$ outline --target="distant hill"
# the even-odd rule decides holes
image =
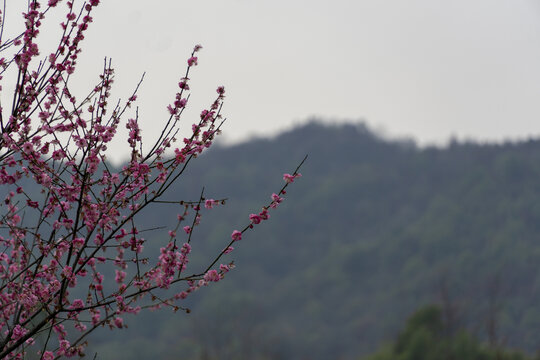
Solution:
[[[310,156],[302,171],[303,177],[291,188],[283,206],[271,214],[271,219],[246,236],[231,255],[237,266],[226,280],[198,293],[188,304],[193,311],[188,315],[166,311],[144,314],[129,320],[127,330],[97,333],[88,351],[97,351],[100,359],[355,359],[376,349],[383,342],[393,339],[408,316],[424,304],[437,302],[456,325],[464,326],[482,339],[495,336],[497,342],[533,353],[540,348],[540,140],[497,145],[453,142],[448,148],[419,148],[410,141],[384,141],[361,124],[329,126],[313,122],[271,139],[259,139],[239,145],[213,149],[197,160],[171,192],[170,199],[196,198],[204,184],[207,197],[228,197],[227,207],[211,210],[205,217],[193,245],[195,253],[209,254],[222,247],[233,229],[245,223],[248,214],[258,210],[280,186],[282,173],[291,171],[306,153]],[[142,226],[173,225],[177,210],[170,205],[154,208],[139,220]]]

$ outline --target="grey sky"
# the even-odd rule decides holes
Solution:
[[[166,106],[174,96],[178,79],[184,71],[187,56],[195,43],[203,44],[199,65],[192,74],[192,98],[184,122],[189,126],[201,109],[213,99],[216,85],[226,85],[227,97],[224,112],[228,119],[224,133],[226,141],[239,141],[255,134],[272,134],[312,116],[342,120],[365,119],[370,126],[384,129],[392,136],[411,135],[422,143],[444,142],[452,135],[462,138],[488,139],[523,138],[540,133],[540,2],[536,0],[331,0],[201,0],[197,1],[157,0],[151,2],[140,0],[121,1],[102,0],[87,38],[81,63],[84,79],[100,70],[104,56],[112,56],[117,72],[117,96],[126,97],[142,72],[148,73],[138,101],[143,122],[143,136],[151,139],[157,135],[154,131],[166,117]]]

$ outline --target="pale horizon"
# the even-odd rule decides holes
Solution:
[[[105,56],[112,58],[116,71],[116,81],[113,96],[127,99],[144,71],[146,75],[138,100],[143,138],[149,142],[157,136],[157,130],[167,115],[166,107],[172,100],[189,55],[195,44],[203,44],[198,66],[191,73],[192,94],[182,129],[187,131],[202,109],[214,99],[216,86],[225,85],[227,92],[223,112],[227,118],[221,142],[229,144],[247,140],[254,136],[271,136],[313,117],[332,120],[364,120],[371,129],[381,129],[390,138],[413,138],[420,145],[448,143],[449,139],[501,142],[508,140],[523,140],[540,135],[540,3],[534,0],[457,0],[452,2],[427,0],[398,1],[350,0],[277,0],[270,2],[239,0],[208,0],[196,2],[161,0],[150,5],[145,1],[116,2],[103,0],[93,14],[94,20],[84,41],[77,77],[79,93],[85,92],[98,76]],[[127,147],[123,138],[113,145],[110,157],[121,158],[127,157]],[[7,11],[8,25],[21,20],[20,13]],[[56,12],[64,12],[65,3]]]

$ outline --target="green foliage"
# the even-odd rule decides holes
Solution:
[[[444,324],[441,307],[430,305],[420,309],[409,318],[405,328],[398,336],[396,342],[392,345],[383,347],[377,352],[364,358],[364,360],[528,360],[529,358],[522,353],[500,349],[489,349],[463,329],[454,333]]]

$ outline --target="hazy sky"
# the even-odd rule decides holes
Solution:
[[[117,72],[116,95],[125,98],[143,72],[148,73],[139,100],[144,135],[150,139],[157,135],[154,131],[166,118],[166,106],[174,96],[178,79],[185,70],[186,59],[195,43],[203,44],[199,65],[192,74],[192,98],[185,122],[190,125],[202,108],[214,98],[216,85],[226,85],[227,97],[224,112],[228,119],[224,131],[225,140],[236,141],[259,135],[273,134],[314,116],[340,120],[364,120],[375,129],[383,129],[392,136],[412,136],[422,143],[443,143],[451,136],[486,140],[540,136],[540,0],[266,0],[205,0],[191,1],[169,0],[142,1],[102,0],[87,38],[81,63],[83,84],[100,70],[104,56],[112,56]]]

